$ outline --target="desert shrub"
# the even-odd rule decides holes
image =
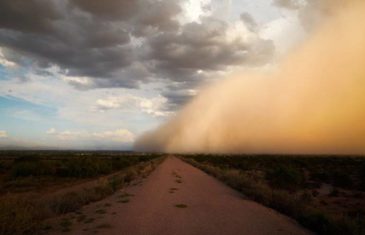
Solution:
[[[311,174],[311,178],[314,180],[320,181],[323,182],[328,182],[330,180],[330,176],[328,172],[324,169],[320,169],[320,170],[313,171]]]
[[[73,157],[68,159],[64,160],[62,167],[58,170],[58,174],[59,176],[68,177],[75,177],[82,178],[98,176],[98,175],[105,174],[112,172],[112,166],[111,162],[106,160],[89,157]]]
[[[279,165],[272,170],[270,170],[267,174],[267,179],[273,187],[275,187],[285,189],[295,189],[302,185],[304,181],[304,178],[302,172],[294,167],[282,165]]]
[[[58,169],[57,176],[68,177],[76,177],[81,178],[88,177],[92,177],[113,172],[114,171],[121,170],[136,164],[140,162],[148,161],[157,157],[155,156],[126,156],[107,158],[99,158],[95,156],[78,156],[63,160],[62,166]]]
[[[71,193],[67,193],[56,198],[50,203],[50,206],[52,210],[55,214],[62,214],[77,210],[82,204],[83,206],[83,201],[79,194],[75,192],[69,192]]]
[[[108,182],[109,186],[112,190],[114,192],[121,186],[124,184],[124,177],[112,176],[109,180]]]
[[[332,197],[338,197],[340,193],[338,189],[336,188],[335,188],[330,192],[329,196]]]
[[[334,218],[324,212],[312,209],[312,210],[303,211],[297,219],[300,223],[318,233],[318,234],[329,235],[345,234],[348,235],[361,235],[365,234],[365,221],[363,217],[354,218],[344,215],[342,217]]]
[[[334,234],[332,233],[338,229],[335,228],[334,222],[331,221],[326,215],[322,213],[317,211],[312,211],[314,212],[307,212],[298,217],[298,221],[305,226],[312,229],[320,234]]]
[[[364,163],[360,169],[359,170],[359,174],[358,172],[359,177],[359,181],[360,187],[361,190],[365,191],[365,165]]]
[[[123,186],[126,176],[130,182],[141,172],[153,171],[154,167],[147,166],[156,166],[150,162],[137,165],[108,177],[104,177],[97,181],[97,184],[87,188],[65,193],[58,192],[45,195],[35,194],[11,194],[0,197],[0,235],[37,234],[45,227],[41,224],[48,218],[80,209],[83,205],[100,200],[105,197],[111,194]],[[14,175],[27,175],[42,174],[37,171],[36,166],[42,166],[43,163],[50,164],[52,170],[56,169],[55,166],[62,162],[62,166],[66,169],[65,173],[79,177],[83,177],[85,173],[80,170],[86,170],[86,174],[91,175],[108,172],[113,170],[111,162],[111,158],[98,159],[88,156],[94,162],[86,161],[82,157],[72,158],[71,157],[64,161],[57,160],[50,162],[32,158],[22,159],[15,162],[14,172],[21,172]],[[83,168],[66,168],[76,162],[79,163],[85,163]],[[136,165],[141,159],[136,158],[132,162]],[[23,180],[28,178],[18,178],[13,181]],[[108,165],[101,165],[108,162]],[[151,160],[156,157],[148,158]]]
[[[289,215],[293,217],[297,217],[300,212],[305,206],[301,200],[293,195],[289,194],[287,191],[279,190],[273,190],[272,192],[272,196],[270,201],[267,205],[270,207],[275,209],[285,214]]]
[[[332,215],[329,211],[316,209],[311,205],[318,195],[318,191],[315,190],[311,191],[307,190],[303,193],[292,192],[293,189],[302,189],[298,186],[307,186],[302,168],[311,175],[311,180],[315,180],[321,182],[331,183],[337,180],[340,184],[354,189],[355,184],[354,179],[356,179],[356,184],[364,183],[365,179],[365,164],[364,158],[314,157],[305,157],[301,156],[296,158],[284,157],[273,157],[259,156],[255,157],[245,156],[225,156],[189,155],[182,158],[186,161],[223,181],[232,187],[240,191],[247,197],[292,217],[305,226],[318,234],[331,235],[343,234],[354,235],[365,235],[365,226],[364,211],[360,209],[352,210],[348,214]],[[267,182],[251,178],[248,170],[252,169],[267,172],[266,176]],[[335,190],[330,196],[336,196]],[[350,180],[350,185],[344,185],[346,181],[348,184]]]
[[[120,170],[130,166],[137,162],[138,162],[139,159],[130,157],[116,157],[112,159],[112,166],[114,170]]]
[[[4,161],[0,161],[0,172],[2,172],[6,169],[5,162]]]
[[[41,205],[37,203],[32,199],[27,197],[20,197],[12,195],[13,196],[6,196],[1,198],[0,203],[0,235],[7,235],[11,234],[15,235],[20,234],[29,234],[38,229],[40,225],[40,220],[45,216],[44,211]]]
[[[129,183],[133,180],[138,173],[135,169],[128,169],[125,174],[124,178],[124,182]]]
[[[30,159],[24,158],[20,158],[22,159],[17,159],[12,166],[11,171],[11,176],[15,178],[18,177],[34,176],[51,175],[55,172],[55,168],[49,163],[48,162],[33,158],[28,158]]]
[[[351,187],[353,184],[353,180],[352,182],[351,175],[346,171],[342,171],[341,169],[337,169],[339,170],[334,171],[332,175],[331,176],[331,183],[335,186],[347,188]]]
[[[39,169],[38,165],[40,165],[36,162],[26,161],[22,162],[20,162],[14,165],[12,169],[12,176],[17,177],[23,176],[38,175],[38,171]]]

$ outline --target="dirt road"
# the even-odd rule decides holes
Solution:
[[[237,192],[196,168],[174,157],[169,157],[146,179],[133,186],[128,187],[121,191],[97,203],[86,206],[77,214],[68,215],[59,221],[64,232],[53,232],[53,234],[106,234],[110,235],[131,234],[154,234],[158,235],[167,234],[207,234],[211,235],[218,234],[242,234],[255,235],[268,234],[272,235],[279,234],[311,234],[293,220],[259,204],[245,199]]]

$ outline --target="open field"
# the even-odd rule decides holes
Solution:
[[[163,154],[146,154],[114,152],[44,151],[2,151],[0,157],[0,234],[189,234],[311,234],[306,228],[319,234],[365,234],[365,158],[346,156],[320,156],[212,155],[177,155],[189,165],[174,157]],[[199,170],[200,169],[226,183],[230,188]]]
[[[40,191],[48,191],[77,183],[121,170],[138,163],[147,161],[160,156],[156,154],[138,154],[108,151],[104,152],[64,151],[0,151],[0,195],[5,193],[14,192],[26,192],[35,190]]]
[[[185,155],[181,157],[186,161],[221,180],[250,198],[290,216],[308,228],[320,234],[365,234],[365,158],[361,157],[342,156],[291,156],[245,155],[227,156],[221,155]]]
[[[46,219],[77,210],[89,203],[100,200],[127,185],[137,178],[146,177],[155,167],[161,159],[161,155],[155,154],[132,154],[116,152],[97,152],[45,151],[2,151],[0,155],[0,234],[18,234],[39,233],[50,228],[44,223]]]

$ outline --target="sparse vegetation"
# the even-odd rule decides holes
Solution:
[[[44,222],[49,218],[71,212],[77,212],[83,205],[100,200],[116,191],[136,178],[148,175],[158,163],[160,155],[145,155],[127,154],[115,152],[82,152],[22,151],[2,151],[0,155],[1,162],[0,167],[0,234],[21,234],[36,233],[44,229]],[[75,215],[75,219],[80,222],[87,223],[93,222],[94,218],[88,218],[80,213]],[[61,230],[66,232],[70,230],[71,225],[61,220]],[[72,187],[73,185],[89,183],[86,187]]]
[[[135,195],[125,192],[117,197],[122,198],[126,198],[134,196]]]
[[[119,203],[128,203],[130,201],[129,198],[125,198],[120,200],[116,201]]]
[[[119,200],[116,201],[119,203],[128,203],[130,201],[130,197],[132,197],[135,195],[126,192],[122,193],[124,194],[118,195]]]
[[[175,207],[180,208],[187,208],[187,205],[183,204],[176,204]]]
[[[105,214],[106,212],[106,210],[102,209],[97,209],[95,212],[95,213],[100,214]]]
[[[365,201],[364,182],[365,158],[346,156],[342,157],[338,156],[261,156],[257,155],[251,156],[197,155],[187,155],[181,157],[186,161],[225,182],[232,187],[240,191],[248,197],[258,202],[275,209],[294,218],[303,225],[319,234],[350,234],[358,235],[365,234]]]
[[[86,215],[79,215],[77,218],[78,223],[79,222],[81,222],[85,221],[86,217]]]
[[[60,225],[62,229],[62,232],[66,232],[71,231],[71,228],[72,224],[71,220],[70,220],[66,218],[65,218],[61,220]]]
[[[96,220],[93,218],[88,218],[83,222],[86,224],[92,223]]]
[[[169,193],[172,193],[170,194],[174,193],[176,193],[174,192],[178,190],[178,188],[170,188],[169,191]]]
[[[113,227],[109,224],[107,223],[103,223],[98,225],[94,228],[99,229],[105,229]]]

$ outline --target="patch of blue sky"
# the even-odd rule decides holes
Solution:
[[[29,73],[29,69],[26,67],[6,67],[0,64],[0,81],[3,80],[10,80],[16,78],[23,78]]]
[[[89,129],[90,126],[63,119],[59,117],[57,108],[53,107],[36,104],[15,97],[7,96],[0,96],[0,130],[4,130],[7,131],[9,136],[24,138],[32,140],[43,140],[47,141],[48,136],[46,132],[51,128],[54,128],[59,131],[70,130],[78,130]]]
[[[4,65],[3,67],[0,63],[0,80],[9,80],[10,78],[9,71]]]
[[[0,130],[6,130],[10,135],[14,136],[29,137],[42,136],[49,127],[55,125],[56,121],[58,124],[57,117],[57,109],[35,104],[17,98],[11,97],[0,96]]]

